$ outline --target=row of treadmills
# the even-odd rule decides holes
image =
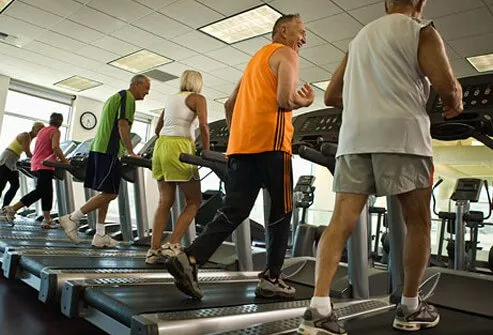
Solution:
[[[146,231],[129,232],[134,238],[115,249],[94,249],[90,247],[91,229],[81,227],[82,244],[74,245],[64,235],[62,229],[42,230],[34,219],[23,218],[16,221],[14,226],[0,222],[0,250],[3,254],[2,265],[4,277],[26,283],[39,292],[39,299],[45,303],[59,305],[61,312],[69,318],[83,318],[110,334],[291,334],[295,334],[302,315],[313,293],[314,273],[314,259],[310,257],[286,258],[284,270],[287,282],[296,288],[296,297],[291,300],[261,299],[255,297],[258,271],[225,271],[217,264],[199,272],[199,280],[204,293],[202,300],[191,300],[175,288],[173,280],[162,265],[147,265],[144,261],[148,246],[144,243]],[[486,275],[429,267],[422,289],[424,294],[431,295],[429,301],[438,306],[441,314],[441,322],[435,329],[426,330],[426,334],[493,334],[493,278]],[[394,334],[391,323],[395,306],[389,299],[391,280],[383,279],[385,284],[369,292],[367,297],[352,298],[351,288],[361,285],[362,279],[353,280],[347,265],[341,263],[336,280],[348,282],[349,291],[342,294],[334,294],[335,311],[341,320],[347,320],[350,334]],[[341,111],[336,109],[323,109],[298,116],[294,121],[295,129],[294,142],[312,149],[310,155],[301,154],[304,150],[294,150],[312,161],[327,166],[333,163],[333,157],[328,158],[318,144],[325,142],[336,143],[341,119]],[[493,118],[492,103],[476,107],[470,105],[459,120],[448,122],[442,120],[436,108],[439,100],[433,94],[429,110],[433,125],[432,134],[437,138],[451,140],[475,135],[467,134],[462,130],[473,128],[482,135],[493,136],[493,125],[483,120]],[[69,166],[56,165],[58,170],[69,171],[61,179],[80,180],[81,176],[71,175],[75,170],[82,171],[87,154],[87,145],[84,153],[80,145],[72,153]],[[223,120],[211,123],[211,142],[219,149],[227,143],[227,128]],[[141,153],[144,158],[124,161],[137,174],[149,165],[149,154],[153,145],[146,145]],[[491,75],[462,79],[465,92],[470,88],[475,90],[493,84]],[[206,159],[207,155],[182,158],[185,162],[211,167],[215,164],[217,172],[219,162]],[[372,274],[382,271],[381,279],[391,275],[386,269],[372,269]],[[318,150],[318,157],[312,155]]]

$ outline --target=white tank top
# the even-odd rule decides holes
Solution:
[[[163,127],[160,133],[160,135],[185,137],[195,139],[195,130],[198,125],[198,119],[196,113],[187,106],[185,102],[186,99],[190,93],[188,92],[182,92],[168,97],[164,112]]]
[[[344,77],[343,94],[343,119],[340,132],[337,156],[348,154],[371,153],[396,153],[432,156],[432,149],[429,118],[426,112],[426,106],[430,91],[430,83],[419,69],[418,52],[420,31],[432,21],[422,21],[400,14],[390,14],[376,20],[362,29],[350,44],[348,54],[348,61]]]

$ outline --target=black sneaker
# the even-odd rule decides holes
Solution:
[[[418,331],[422,329],[435,327],[440,321],[440,316],[438,310],[433,306],[428,304],[424,301],[420,301],[418,308],[415,312],[408,313],[405,306],[399,305],[397,308],[395,316],[393,323],[393,328],[403,331],[409,331],[407,332]]]
[[[203,297],[203,293],[198,284],[198,268],[196,264],[191,264],[187,254],[183,252],[174,257],[170,257],[166,262],[166,267],[169,272],[175,279],[175,284],[179,290],[195,299],[200,299]]]
[[[255,291],[256,296],[260,298],[273,298],[277,297],[284,298],[293,298],[296,292],[295,288],[286,284],[281,278],[272,279],[269,275],[269,270],[266,270],[259,274],[260,280],[257,287]]]
[[[347,335],[346,331],[343,327],[341,322],[337,321],[337,319],[333,312],[328,316],[324,316],[318,313],[318,311],[314,308],[309,308],[305,311],[302,322],[297,330],[297,334],[308,335],[320,335],[324,334],[331,335]]]

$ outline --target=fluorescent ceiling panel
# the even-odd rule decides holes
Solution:
[[[328,85],[330,81],[331,80],[327,80],[325,81],[313,82],[312,85],[318,88],[323,91],[325,91],[326,90]]]
[[[271,32],[275,21],[283,15],[267,5],[263,5],[221,20],[198,29],[226,43],[231,44],[265,34]]]
[[[0,14],[14,1],[12,0],[0,0]]]
[[[127,71],[134,73],[141,73],[161,66],[168,63],[172,62],[173,60],[144,49],[141,50],[123,57],[108,63],[108,64]]]
[[[227,101],[229,97],[224,97],[222,98],[217,98],[213,100],[217,102],[223,104]]]
[[[53,85],[56,86],[73,91],[78,92],[80,92],[86,90],[103,85],[103,83],[80,76],[77,75],[73,76],[58,82]]]
[[[493,71],[493,54],[486,54],[488,55],[484,55],[472,57],[468,57],[467,59],[474,68],[479,72],[484,72]]]

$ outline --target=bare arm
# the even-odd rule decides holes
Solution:
[[[232,93],[224,105],[225,109],[225,115],[228,128],[230,128],[232,119],[232,116],[237,97],[238,93],[241,83],[241,78],[240,80]]]
[[[276,51],[269,61],[271,68],[274,68],[278,78],[277,99],[279,107],[280,107],[286,110],[292,110],[310,106],[313,102],[315,95],[313,89],[309,84],[305,83],[301,90],[297,90],[299,59],[298,54],[290,48],[286,47],[282,47]]]
[[[24,133],[19,134],[16,138],[18,142],[22,145],[23,149],[23,150],[26,154],[27,157],[32,157],[32,153],[30,150],[31,139],[28,133],[24,132]]]
[[[52,148],[54,153],[59,160],[65,163],[67,163],[68,162],[60,147],[60,140],[61,134],[59,130],[58,129],[52,133]]]
[[[199,125],[200,133],[203,149],[204,150],[210,150],[210,140],[209,129],[207,121],[207,105],[206,98],[199,94],[195,94],[195,112],[197,113],[199,121]]]
[[[164,114],[165,110],[163,109],[162,113],[161,113],[156,125],[155,130],[155,135],[158,137],[163,127],[164,123]]]
[[[418,54],[419,64],[422,71],[429,79],[434,89],[441,98],[444,105],[444,116],[448,118],[456,116],[463,111],[462,88],[454,74],[447,56],[443,40],[437,30],[433,26],[429,26],[421,30],[420,35],[420,40]]]
[[[325,105],[330,106],[341,108],[343,107],[343,101],[342,97],[343,91],[343,81],[348,59],[347,53],[341,63],[336,70],[329,83],[324,95],[324,99]]]
[[[125,147],[128,155],[131,156],[137,156],[133,151],[133,149],[130,136],[130,125],[127,119],[120,119],[118,122],[118,128],[120,136]]]

